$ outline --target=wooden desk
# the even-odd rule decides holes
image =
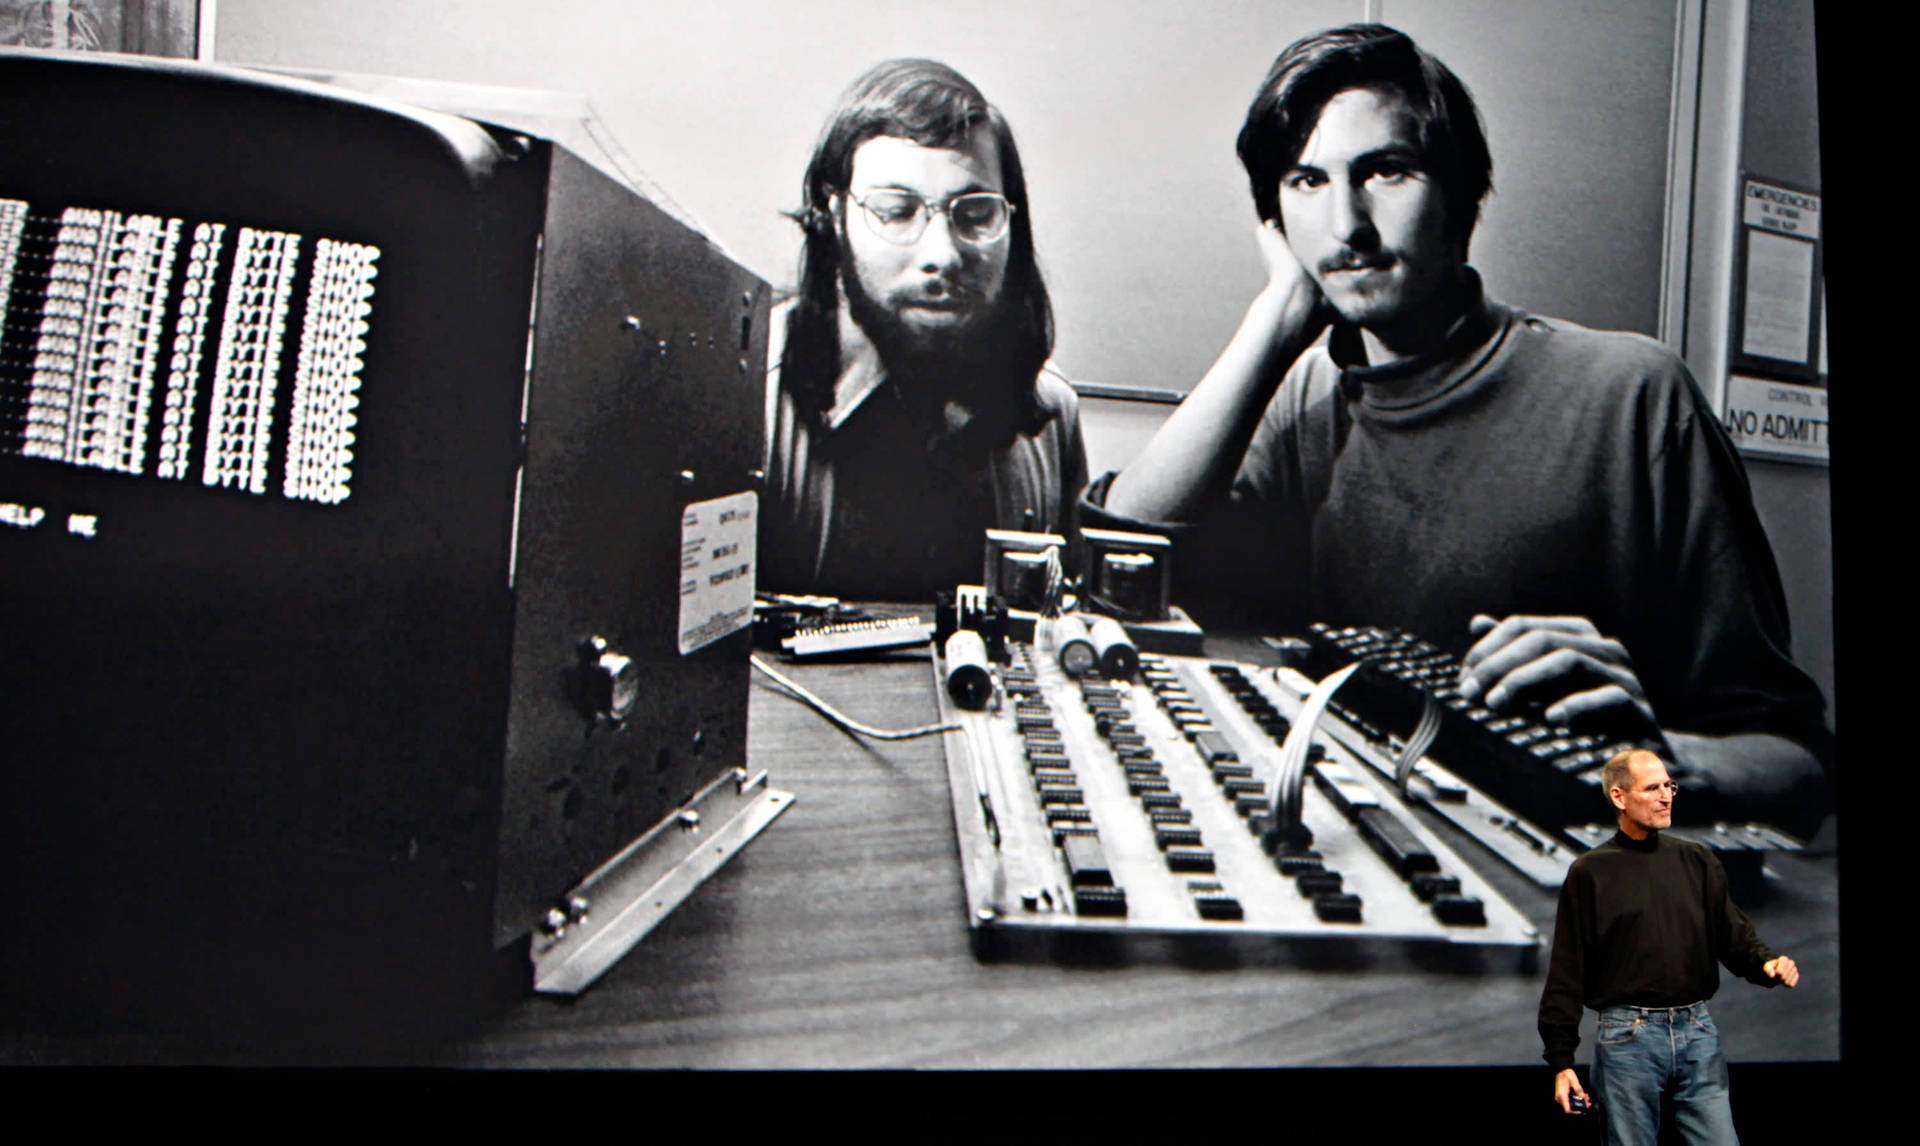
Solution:
[[[1397,950],[1331,958],[1266,945],[1232,959],[1148,944],[1119,961],[1098,947],[981,959],[970,946],[943,756],[937,738],[873,743],[845,734],[756,674],[751,694],[750,762],[798,798],[793,806],[587,992],[575,999],[521,996],[469,1034],[424,1045],[379,1040],[323,1050],[107,1029],[0,1031],[0,1063],[337,1062],[540,1068],[1075,1067],[1323,1065],[1541,1065],[1535,1018],[1546,952],[1527,969],[1509,952],[1478,952],[1446,965],[1416,962]],[[1735,1062],[1839,1058],[1838,924],[1832,855],[1778,860],[1777,894],[1751,911],[1764,938],[1800,962],[1802,987],[1766,992],[1726,976],[1713,1007]],[[876,664],[795,666],[793,676],[859,720],[889,728],[934,721],[932,673],[923,652]],[[1549,935],[1555,897],[1522,881],[1468,840],[1455,845]]]
[[[1546,955],[1524,970],[1509,953],[1454,966],[1419,965],[1394,951],[1374,956],[1370,964],[1304,959],[1289,951],[1247,954],[1234,966],[1161,946],[1117,963],[1095,951],[982,960],[970,948],[952,816],[938,739],[870,743],[841,732],[756,674],[751,703],[750,760],[797,797],[794,806],[578,1000],[526,999],[478,1034],[432,1052],[429,1061],[452,1065],[551,1067],[1051,1067],[1540,1064],[1535,1019]],[[1734,1061],[1838,1059],[1838,935],[1834,860],[1829,857],[1779,860],[1776,896],[1751,910],[1762,936],[1801,964],[1801,987],[1764,991],[1726,975],[1713,1007]],[[879,664],[798,666],[791,674],[857,719],[887,728],[935,720],[931,671],[923,654]],[[1555,897],[1505,874],[1496,861],[1464,840],[1457,847],[1550,936]]]

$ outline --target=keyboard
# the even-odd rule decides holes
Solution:
[[[1517,711],[1496,713],[1460,695],[1457,686],[1461,665],[1459,658],[1406,631],[1377,627],[1336,627],[1316,622],[1306,634],[1310,649],[1303,671],[1316,679],[1358,660],[1364,665],[1334,696],[1329,708],[1364,736],[1384,744],[1391,738],[1403,738],[1419,724],[1429,698],[1440,706],[1440,728],[1427,754],[1465,781],[1481,789],[1531,821],[1556,828],[1610,819],[1600,773],[1608,758],[1627,748],[1653,746],[1644,741],[1591,731],[1584,732],[1546,721],[1539,705],[1520,705]]]

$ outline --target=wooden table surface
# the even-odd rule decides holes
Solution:
[[[976,955],[969,938],[940,738],[876,743],[840,731],[755,673],[750,709],[750,763],[797,797],[789,810],[579,999],[526,998],[473,1037],[436,1049],[430,1061],[452,1065],[535,1067],[1053,1067],[1540,1064],[1535,1015],[1546,961],[1486,950],[1440,964],[1395,950],[1328,956],[1264,947],[1227,954],[1157,945]],[[1802,986],[1764,991],[1725,974],[1713,1008],[1735,1062],[1839,1058],[1839,947],[1835,859],[1817,854],[1776,860],[1772,895],[1750,910],[1764,939],[1800,962]],[[923,653],[879,663],[795,666],[790,674],[858,720],[894,729],[935,720],[932,671]],[[1555,897],[1518,879],[1469,840],[1455,844],[1550,937]]]
[[[956,1068],[1333,1065],[1541,1065],[1535,1018],[1545,961],[1487,948],[1415,958],[1406,951],[1258,944],[1234,950],[1153,942],[976,953],[967,924],[953,819],[939,738],[877,743],[847,735],[755,673],[750,702],[749,760],[796,803],[579,998],[517,997],[465,1034],[412,1045],[379,1040],[326,1050],[116,1030],[0,1030],[0,1063],[341,1062],[479,1067]],[[1835,860],[1830,847],[1772,862],[1778,874],[1766,902],[1748,905],[1763,938],[1799,961],[1803,984],[1795,990],[1761,990],[1725,975],[1713,1007],[1733,1062],[1832,1060],[1839,1058],[1839,941]],[[796,665],[787,671],[858,720],[893,729],[935,721],[933,672],[923,651],[877,663]],[[1437,821],[1434,827],[1549,936],[1555,900]]]

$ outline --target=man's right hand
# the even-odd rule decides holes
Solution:
[[[1571,1067],[1557,1073],[1555,1077],[1555,1101],[1565,1113],[1575,1113],[1570,1100],[1576,1094],[1583,1100],[1587,1099],[1587,1095],[1578,1078],[1576,1071]]]
[[[1480,613],[1471,618],[1468,631],[1476,641],[1463,657],[1459,684],[1461,695],[1496,712],[1506,712],[1525,693],[1539,698],[1547,720],[1558,725],[1609,717],[1612,731],[1658,732],[1656,717],[1626,649],[1584,617],[1515,615],[1500,619]]]
[[[1281,304],[1275,314],[1279,320],[1272,334],[1276,339],[1301,340],[1310,344],[1336,318],[1336,314],[1311,276],[1295,255],[1275,220],[1261,222],[1255,229],[1256,244],[1269,277],[1265,293]]]

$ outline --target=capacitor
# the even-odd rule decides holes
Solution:
[[[1044,619],[1042,623],[1046,627],[1047,640],[1061,669],[1070,677],[1084,678],[1095,670],[1099,662],[1096,650],[1085,623],[1076,615],[1069,614],[1060,617]]]
[[[1094,619],[1088,630],[1102,673],[1111,680],[1132,680],[1139,667],[1138,651],[1122,625],[1113,618],[1102,616]]]
[[[979,633],[969,629],[958,629],[948,637],[944,646],[944,653],[947,665],[947,687],[950,697],[962,708],[978,711],[985,708],[994,690],[988,665],[986,645]]]

